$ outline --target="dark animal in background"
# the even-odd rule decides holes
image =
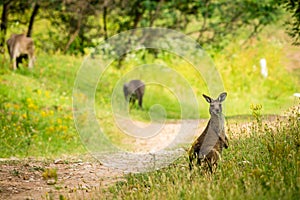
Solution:
[[[196,158],[198,165],[201,165],[203,160],[207,164],[211,172],[213,172],[213,169],[217,167],[217,162],[221,157],[223,147],[228,148],[228,139],[225,132],[224,123],[225,118],[222,112],[222,103],[225,99],[227,95],[225,92],[220,94],[218,98],[215,100],[203,94],[203,96],[210,105],[209,111],[211,116],[209,121],[205,129],[201,135],[196,139],[189,150],[189,159],[190,163],[189,164],[191,170],[193,166],[193,162]]]
[[[124,84],[123,88],[124,94],[126,101],[134,105],[135,101],[138,100],[138,104],[141,109],[142,107],[143,97],[145,89],[145,86],[143,82],[139,80],[132,80],[129,82]]]
[[[12,34],[10,38],[7,41],[7,45],[10,57],[10,59],[13,63],[13,70],[16,70],[18,66],[18,62],[21,62],[20,57],[23,57],[24,55],[28,55],[29,63],[29,68],[33,68],[34,60],[34,43],[32,39],[33,38],[28,37],[24,34]]]

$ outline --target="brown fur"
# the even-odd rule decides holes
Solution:
[[[29,61],[29,68],[33,68],[34,56],[34,43],[32,39],[33,38],[28,37],[24,34],[12,34],[10,38],[7,41],[7,45],[11,61],[13,62],[13,70],[16,70],[18,66],[17,65],[17,58],[24,54],[28,55]]]

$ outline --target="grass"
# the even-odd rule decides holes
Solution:
[[[77,58],[67,57],[63,59],[59,56],[49,58],[47,55],[42,55],[38,58],[36,68],[32,71],[22,67],[19,71],[13,72],[8,70],[8,63],[1,69],[0,84],[1,95],[0,112],[1,141],[0,152],[0,157],[4,157],[15,156],[19,157],[30,156],[52,156],[65,153],[65,154],[84,151],[81,145],[80,139],[77,134],[73,122],[71,102],[72,87],[77,64],[74,64],[74,60],[81,61]]]
[[[59,54],[47,55],[38,50],[35,68],[31,71],[24,67],[14,72],[9,69],[8,55],[0,56],[0,62],[4,64],[0,71],[0,137],[1,141],[0,152],[0,157],[21,156],[53,156],[63,154],[81,153],[86,151],[84,148],[74,125],[72,111],[72,91],[77,71],[83,61],[83,57],[68,56]],[[164,85],[154,84],[147,85],[144,100],[144,111],[134,108],[130,110],[130,117],[137,120],[148,121],[153,117],[158,120],[164,119],[171,120],[197,118],[205,118],[209,116],[207,104],[201,94],[209,94],[207,86],[201,74],[186,61],[173,55],[163,52],[159,54],[157,59],[144,51],[140,51],[124,60],[122,68],[118,69],[113,65],[106,69],[98,84],[95,96],[95,112],[100,125],[104,132],[113,143],[117,143],[122,146],[122,142],[127,136],[122,133],[116,125],[112,113],[111,97],[119,80],[119,85],[117,97],[119,102],[124,100],[122,92],[122,83],[133,78],[139,78],[143,80],[154,80],[163,81]],[[228,93],[225,109],[226,116],[245,115],[251,114],[250,105],[255,104],[261,104],[263,108],[261,115],[278,114],[295,104],[295,98],[291,95],[299,90],[299,78],[298,73],[292,73],[287,71],[284,66],[283,45],[277,41],[264,40],[254,42],[246,48],[239,45],[238,41],[229,45],[223,52],[209,52],[213,57],[217,68],[223,79],[225,89]],[[266,58],[270,75],[265,79],[260,75],[259,62],[260,57]],[[189,87],[195,95],[198,108],[190,102],[190,97],[186,92]],[[147,63],[156,67],[154,71],[149,67],[142,70],[134,70],[139,66]],[[185,110],[182,114],[180,102]],[[181,101],[177,98],[183,93]]]
[[[212,175],[204,172],[201,168],[189,172],[186,157],[181,158],[167,168],[147,173],[126,175],[124,180],[106,189],[100,189],[92,195],[96,199],[105,197],[111,199],[266,199],[297,199],[300,195],[300,160],[299,156],[300,138],[300,121],[298,101],[292,95],[300,90],[299,68],[291,72],[286,70],[284,52],[284,41],[270,40],[267,33],[261,41],[255,41],[247,47],[241,47],[239,40],[235,41],[222,52],[209,52],[212,56],[217,68],[223,79],[225,89],[228,93],[225,110],[229,125],[230,148],[225,151],[216,173]],[[15,157],[42,156],[48,158],[65,154],[69,155],[86,153],[86,150],[74,124],[72,110],[72,92],[76,74],[84,58],[57,54],[49,55],[40,52],[37,56],[35,68],[31,71],[24,67],[14,72],[8,69],[9,63],[7,58],[0,56],[0,61],[3,65],[0,71],[0,157]],[[122,88],[122,83],[132,78],[148,79],[152,77],[163,80],[167,86],[152,84],[146,86],[146,92],[144,98],[144,111],[134,108],[130,110],[130,117],[136,120],[147,121],[151,119],[151,112],[155,119],[165,118],[169,120],[176,120],[182,118],[208,118],[208,105],[202,97],[202,93],[209,94],[207,86],[199,73],[187,62],[175,56],[165,53],[159,54],[159,59],[155,59],[149,54],[143,55],[144,52],[137,52],[134,58],[125,60],[120,70],[113,66],[107,69],[99,81],[95,96],[95,112],[102,129],[112,142],[130,150],[123,142],[128,136],[123,134],[116,125],[112,114],[111,97],[117,82]],[[173,78],[167,74],[161,75],[161,70],[144,72],[138,70],[130,74],[135,67],[147,63],[153,63],[157,65],[166,65],[188,82],[195,95],[199,108],[193,107],[188,100],[182,101],[187,112],[182,116],[180,104],[177,98],[178,94],[186,89],[180,78]],[[295,106],[286,116],[288,117],[269,123],[263,122],[263,116],[282,114],[285,109]],[[264,79],[260,74],[259,61],[262,57],[266,58],[270,75]],[[252,119],[255,120],[251,126],[242,125]],[[123,99],[121,87],[116,98]],[[169,89],[173,87],[179,93],[174,93]],[[234,116],[242,116],[235,125],[237,120]],[[158,103],[162,107],[155,107]],[[141,59],[145,55],[146,60]]]
[[[247,114],[248,110],[245,108],[252,104],[262,104],[264,109],[262,114],[278,114],[293,105],[293,93],[299,89],[297,82],[298,76],[290,76],[290,75],[285,68],[285,64],[283,61],[283,56],[284,54],[282,46],[275,43],[268,45],[261,41],[261,42],[255,44],[242,51],[234,46],[229,48],[229,53],[220,54],[216,56],[217,64],[221,71],[224,78],[225,88],[228,90],[229,96],[227,103],[227,113],[231,115],[242,114]],[[269,74],[267,78],[263,78],[260,74],[259,59],[263,58],[267,59],[268,71]]]
[[[300,194],[300,158],[299,154],[300,148],[300,106],[296,106],[289,111],[286,118],[277,120],[273,123],[260,121],[262,117],[259,113],[260,107],[255,106],[253,109],[255,120],[247,129],[240,127],[229,130],[230,142],[230,148],[223,152],[223,157],[216,172],[213,174],[207,173],[200,168],[191,171],[188,169],[187,156],[181,158],[167,168],[147,173],[126,175],[124,181],[120,181],[107,189],[97,191],[93,196],[95,198],[105,197],[113,199],[297,199]]]

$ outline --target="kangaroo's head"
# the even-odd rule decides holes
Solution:
[[[203,96],[208,103],[210,103],[210,107],[209,111],[211,115],[218,115],[222,113],[222,103],[225,99],[227,95],[227,94],[228,93],[225,92],[221,93],[217,99],[213,99],[210,97],[204,94],[203,95]]]

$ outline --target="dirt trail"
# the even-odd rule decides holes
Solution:
[[[98,187],[104,187],[118,180],[122,175],[122,173],[103,166],[94,159],[87,156],[85,156],[84,160],[78,159],[59,159],[54,161],[52,160],[24,159],[21,160],[16,158],[6,159],[0,159],[0,199],[58,199],[60,194],[62,194],[66,197],[73,199],[80,194],[84,194],[89,192]],[[45,179],[45,169],[57,169],[57,180],[54,178],[49,178]]]
[[[40,160],[35,158],[19,159],[15,158],[7,159],[0,159],[0,199],[8,199],[12,200],[17,199],[59,199],[59,194],[70,199],[88,199],[92,197],[91,195],[99,193],[99,189],[107,187],[115,182],[123,179],[124,174],[124,170],[119,170],[103,165],[90,155],[82,155],[79,157],[70,157],[53,160]],[[161,131],[162,135],[158,134],[153,138],[148,141],[137,139],[134,141],[130,141],[135,148],[136,152],[148,150],[155,151],[157,157],[170,158],[176,154],[186,152],[180,148],[170,151],[159,151],[162,146],[168,145],[170,139],[175,137],[178,133],[179,128],[181,123],[174,123],[166,123]],[[128,163],[125,163],[129,168],[133,166],[139,166],[142,168],[157,164],[152,158],[153,154],[145,152],[140,156],[135,157],[127,153],[107,156],[116,163],[126,157]],[[193,133],[196,135],[188,135],[188,138],[176,138],[190,142],[201,133],[205,127],[208,120],[188,120],[186,123],[192,127],[197,124],[197,130]],[[252,124],[243,122],[231,124],[228,129],[229,138],[241,138],[240,131],[243,129],[248,129]],[[54,178],[44,178],[46,169],[57,169],[57,180]],[[266,118],[265,121],[275,121],[276,117],[272,116],[271,118]],[[167,162],[171,163],[169,159]]]
[[[71,199],[80,199],[92,192],[93,190],[105,187],[123,178],[124,172],[116,169],[107,167],[103,165],[90,155],[83,155],[79,158],[64,158],[53,160],[40,160],[35,158],[21,159],[14,158],[8,159],[0,159],[0,199],[51,199],[49,198],[58,199],[60,194]],[[142,156],[129,155],[129,160],[127,166],[131,172],[130,167],[140,165],[141,169],[143,163],[147,165],[151,164],[152,154],[147,154],[147,152],[153,152],[158,151],[162,148],[169,145],[169,142],[173,140],[178,133],[183,122],[177,123],[166,123],[157,135],[151,138],[131,140],[125,142],[132,142],[133,152],[141,152],[146,153]],[[204,127],[207,120],[197,121],[199,120],[189,120],[185,125],[192,127],[200,123],[199,129]],[[54,178],[45,178],[45,169],[56,169],[57,173],[57,180]],[[173,154],[184,153],[181,148],[181,152],[174,150],[169,152],[163,151],[157,154],[163,156],[163,158],[175,156]],[[126,157],[128,159],[127,153],[113,156],[109,155],[109,159],[114,161],[114,165],[119,160]],[[184,140],[189,142],[193,140],[194,135],[190,135]],[[148,124],[138,122],[142,127]],[[193,130],[193,134],[198,132],[198,130]],[[183,139],[179,137],[174,142]]]

